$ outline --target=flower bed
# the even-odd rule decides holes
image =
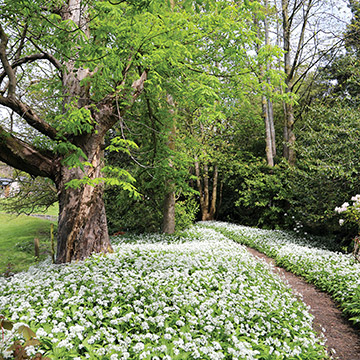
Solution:
[[[41,343],[39,349],[52,359],[170,359],[321,359],[325,358],[324,349],[311,327],[312,318],[304,304],[295,299],[291,292],[276,275],[271,273],[268,266],[255,260],[246,250],[212,229],[193,228],[186,233],[185,237],[175,238],[167,236],[142,236],[130,239],[125,237],[119,238],[114,253],[106,256],[93,256],[86,261],[65,265],[54,265],[43,263],[9,279],[0,279],[0,312],[14,322],[27,324],[35,331]],[[34,353],[37,349],[29,347],[28,351]]]
[[[299,236],[295,236],[283,231],[276,231],[264,230],[226,223],[216,222],[209,224],[202,223],[201,226],[209,226],[235,241],[252,247],[275,259],[277,265],[281,266],[294,273],[300,275],[308,281],[314,284],[320,289],[329,293],[341,306],[345,314],[355,323],[360,323],[360,263],[356,261],[352,255],[311,246],[311,242],[306,239]]]

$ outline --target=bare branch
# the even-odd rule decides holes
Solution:
[[[302,26],[295,55],[291,69],[289,74],[287,74],[288,76],[288,81],[290,82],[294,75],[294,73],[298,65],[299,58],[301,53],[302,47],[304,40],[305,32],[309,16],[309,13],[312,6],[312,1],[310,0],[304,14]]]

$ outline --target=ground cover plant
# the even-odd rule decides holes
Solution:
[[[2,213],[0,213],[0,274],[7,272],[17,272],[25,270],[35,263],[34,238],[38,238],[40,245],[40,260],[44,260],[51,253],[50,232],[50,226],[51,222],[48,220],[22,215],[18,216]]]
[[[311,328],[312,318],[305,305],[297,300],[277,275],[273,274],[268,266],[252,257],[245,249],[212,229],[193,228],[181,236],[147,235],[129,238],[120,236],[114,245],[114,253],[103,256],[95,255],[84,261],[63,265],[54,265],[44,262],[8,279],[0,279],[0,312],[7,318],[15,323],[15,328],[25,324],[35,331],[41,346],[35,348],[30,346],[26,349],[31,354],[39,350],[52,359],[212,359],[326,359],[323,346]],[[5,337],[1,351],[4,357],[5,344],[12,341],[10,332],[5,330]]]
[[[334,248],[336,246],[330,242],[327,244],[324,242],[313,242],[307,238],[302,236],[296,236],[288,232],[264,230],[221,222],[213,222],[211,225],[204,223],[202,225],[216,230],[239,243],[247,245],[254,248],[275,259],[277,264],[294,273],[301,276],[322,290],[328,292],[340,305],[347,316],[356,324],[360,323],[360,264],[352,255],[330,250],[326,247]]]

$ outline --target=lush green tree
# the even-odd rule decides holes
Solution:
[[[231,46],[235,36],[245,36],[249,32],[239,16],[233,16],[235,10],[244,15],[252,11],[247,5],[222,1],[180,2],[174,7],[166,2],[123,1],[118,3],[90,0],[49,1],[44,5],[43,1],[1,1],[0,56],[2,67],[0,77],[1,82],[0,105],[17,114],[17,120],[36,130],[34,136],[25,138],[15,134],[4,118],[0,130],[0,159],[8,164],[33,175],[50,178],[56,185],[59,204],[59,221],[57,263],[86,258],[90,253],[111,250],[102,195],[104,183],[116,184],[133,192],[130,174],[109,167],[103,168],[104,139],[107,133],[124,118],[131,107],[139,99],[144,87],[163,86],[167,82],[174,89],[183,83],[182,71],[200,72],[204,77],[210,75],[206,59],[215,56],[215,48],[211,51],[213,43],[220,42],[232,56],[246,50]],[[124,148],[124,144],[115,139],[110,146]],[[103,175],[106,169],[110,174],[110,178]]]
[[[203,39],[191,49],[192,62],[176,70],[167,68],[157,70],[156,74],[149,73],[147,82],[157,86],[145,89],[143,96],[133,109],[132,116],[136,116],[140,123],[147,123],[146,128],[135,127],[129,116],[127,127],[132,129],[124,136],[131,139],[139,145],[139,152],[134,154],[140,163],[144,165],[143,169],[135,169],[140,193],[146,195],[135,203],[139,208],[148,204],[157,208],[152,213],[157,220],[151,223],[158,223],[161,204],[167,203],[163,195],[168,193],[164,184],[172,184],[172,199],[179,197],[183,205],[186,197],[194,191],[189,191],[189,185],[196,189],[201,207],[203,219],[213,219],[215,215],[218,191],[221,186],[220,176],[231,158],[231,154],[227,151],[228,159],[223,152],[236,124],[243,121],[232,114],[246,99],[248,105],[253,93],[258,94],[263,91],[253,65],[266,61],[268,57],[274,55],[273,49],[263,49],[258,59],[249,55],[249,51],[256,41],[257,37],[256,25],[253,21],[253,12],[258,10],[256,3],[249,7],[243,6],[229,7],[218,1],[215,8],[210,7],[207,19],[202,12],[198,25],[204,30]],[[176,83],[165,79],[172,79],[169,75],[175,71],[180,82]],[[124,221],[128,215],[134,218],[129,212],[120,218]],[[273,78],[282,79],[274,71]]]
[[[342,106],[340,102],[336,105],[317,104],[308,110],[299,143],[299,162],[298,169],[293,180],[293,191],[292,206],[301,222],[310,227],[316,227],[323,228],[327,226],[331,229],[339,230],[336,216],[334,211],[335,207],[360,192],[360,184],[358,180],[358,176],[360,169],[358,160],[359,156],[358,141],[360,133],[359,111],[347,105]]]

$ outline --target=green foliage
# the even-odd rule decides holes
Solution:
[[[10,213],[22,214],[45,213],[49,214],[47,209],[52,208],[52,215],[58,215],[58,207],[56,204],[57,200],[55,184],[49,179],[36,177],[35,180],[25,173],[21,172],[15,172],[14,177],[19,188],[11,192],[10,192],[8,197],[0,199],[1,210]]]
[[[7,341],[0,344],[0,350],[4,350],[11,353],[14,360],[28,359],[45,360],[51,360],[47,357],[43,357],[41,353],[36,353],[34,357],[27,355],[26,349],[30,347],[37,347],[42,344],[40,342],[36,337],[36,334],[28,326],[24,325],[17,326],[15,330],[15,323],[7,319],[2,315],[0,315],[0,326],[1,332],[4,338],[4,329],[9,331],[12,336],[7,336]],[[26,341],[14,340],[19,334]],[[3,360],[4,359],[0,354],[0,359]]]
[[[176,224],[175,227],[176,231],[180,231],[189,227],[194,224],[196,218],[199,211],[199,205],[193,195],[189,196],[186,196],[184,200],[177,200],[175,208],[175,220]]]
[[[109,232],[111,234],[121,231],[130,231],[138,233],[143,232],[159,232],[162,221],[162,209],[160,200],[155,195],[152,188],[148,191],[146,196],[142,195],[139,199],[130,198],[126,192],[121,188],[115,186],[106,189],[104,198],[105,202]]]
[[[268,167],[265,162],[260,160],[253,162],[236,164],[227,174],[226,189],[226,193],[230,200],[225,197],[224,201],[231,201],[233,205],[229,205],[227,212],[222,214],[222,216],[232,219],[243,224],[268,228],[280,228],[288,225],[289,218],[286,215],[290,193],[289,183],[287,177],[288,168],[285,163],[277,165],[273,167]]]
[[[347,222],[354,223],[357,228],[358,233],[360,229],[360,195],[358,194],[351,198],[351,204],[348,202],[343,203],[341,207],[337,207],[333,210],[340,214],[342,219],[339,220],[339,224],[342,226],[343,224]]]
[[[358,159],[360,155],[358,144],[360,133],[360,124],[358,116],[358,111],[350,107],[341,105],[333,106],[322,105],[318,104],[308,110],[301,134],[297,141],[297,149],[298,155],[297,168],[293,170],[291,179],[292,191],[291,207],[300,221],[311,228],[322,230],[326,229],[335,231],[343,232],[347,229],[340,229],[337,216],[334,211],[335,207],[360,192],[358,177],[360,170]]]
[[[90,133],[93,131],[95,124],[92,118],[91,112],[89,108],[81,107],[80,109],[75,102],[65,105],[64,113],[57,115],[54,119],[54,123],[58,130],[58,137],[60,138],[66,135],[74,135],[76,136]]]
[[[118,136],[116,137],[115,137],[110,140],[110,144],[106,148],[107,151],[112,152],[122,152],[127,154],[130,155],[130,149],[138,149],[138,145],[134,142],[130,140],[124,139],[122,137]]]

